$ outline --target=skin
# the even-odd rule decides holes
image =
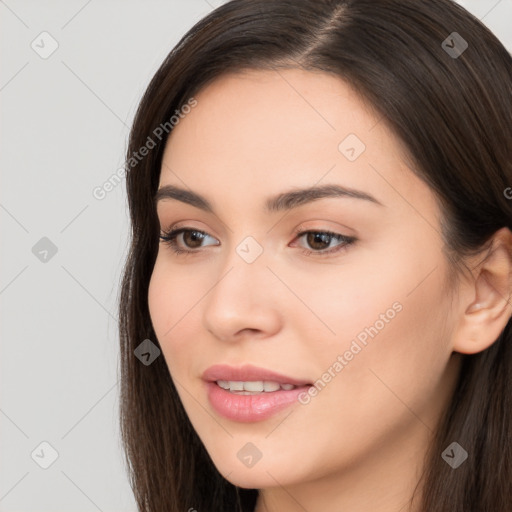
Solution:
[[[390,512],[419,510],[417,501],[408,504],[420,475],[423,457],[443,411],[447,408],[460,369],[461,353],[476,353],[492,345],[510,317],[510,231],[500,230],[492,257],[472,261],[472,273],[447,290],[450,266],[442,250],[441,213],[431,190],[408,168],[405,150],[390,130],[345,82],[331,75],[290,69],[275,71],[252,71],[221,76],[195,96],[199,104],[175,127],[166,145],[159,186],[171,184],[203,194],[214,207],[215,215],[177,200],[160,200],[157,209],[162,231],[176,225],[208,232],[202,243],[178,235],[177,246],[196,252],[183,256],[161,241],[149,289],[149,306],[154,329],[186,412],[220,473],[237,486],[261,489],[256,512],[319,511]],[[352,341],[397,302],[403,307],[307,405],[296,403],[267,420],[243,424],[220,417],[209,404],[201,373],[215,363],[258,365],[290,376],[315,382],[349,349]],[[350,187],[373,195],[382,205],[355,198],[322,198],[286,212],[265,213],[264,200],[281,191],[329,183]],[[341,244],[335,237],[323,246],[293,232],[299,225],[305,230],[330,231],[358,238],[354,244],[326,256],[303,254],[302,249],[321,252]],[[348,134],[356,134],[367,149],[351,163],[337,147]],[[251,265],[241,258],[235,248],[251,235],[264,251]],[[261,451],[263,457],[250,468],[241,463],[236,453],[249,441]]]

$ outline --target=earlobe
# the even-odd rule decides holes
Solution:
[[[507,324],[512,314],[511,294],[512,290],[512,234],[508,228],[502,228],[493,235],[491,248],[485,259],[474,270],[474,280],[464,287],[469,287],[464,295],[468,297],[468,303],[463,304],[461,318],[453,339],[453,350],[460,353],[471,354],[483,351],[494,343]]]

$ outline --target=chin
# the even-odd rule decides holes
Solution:
[[[225,464],[225,459],[219,465],[214,462],[217,469],[226,480],[239,487],[249,489],[259,489],[275,487],[278,485],[290,485],[303,477],[303,475],[290,473],[290,466],[293,466],[292,461],[285,461],[285,467],[280,463],[271,459],[264,461],[263,458],[251,467],[246,467],[238,460],[234,463]]]
[[[267,488],[276,486],[276,481],[263,469],[257,469],[255,467],[251,468],[233,470],[226,476],[224,478],[231,483],[241,488],[250,489],[256,489]],[[281,484],[281,480],[277,474],[276,478]],[[269,471],[270,475],[274,475],[273,471]]]

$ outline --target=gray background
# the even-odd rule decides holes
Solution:
[[[1,67],[0,72],[1,131],[1,157],[0,220],[2,227],[0,290],[1,310],[0,511],[136,511],[135,505],[124,467],[118,429],[118,374],[117,303],[121,267],[127,252],[129,227],[124,179],[100,200],[92,194],[122,167],[129,127],[143,90],[165,56],[189,28],[224,0],[123,1],[105,0],[42,1],[0,0]],[[468,0],[460,3],[483,20],[512,52],[512,0]],[[40,466],[52,462],[52,449],[40,443],[48,442],[59,455],[46,470]],[[59,48],[43,59],[54,44]]]

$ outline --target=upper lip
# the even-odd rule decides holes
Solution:
[[[248,364],[240,367],[234,367],[224,364],[218,364],[210,367],[202,374],[202,378],[206,381],[214,382],[219,380],[230,381],[267,381],[276,382],[280,384],[291,384],[297,386],[302,386],[312,384],[308,381],[294,378],[260,367]]]

